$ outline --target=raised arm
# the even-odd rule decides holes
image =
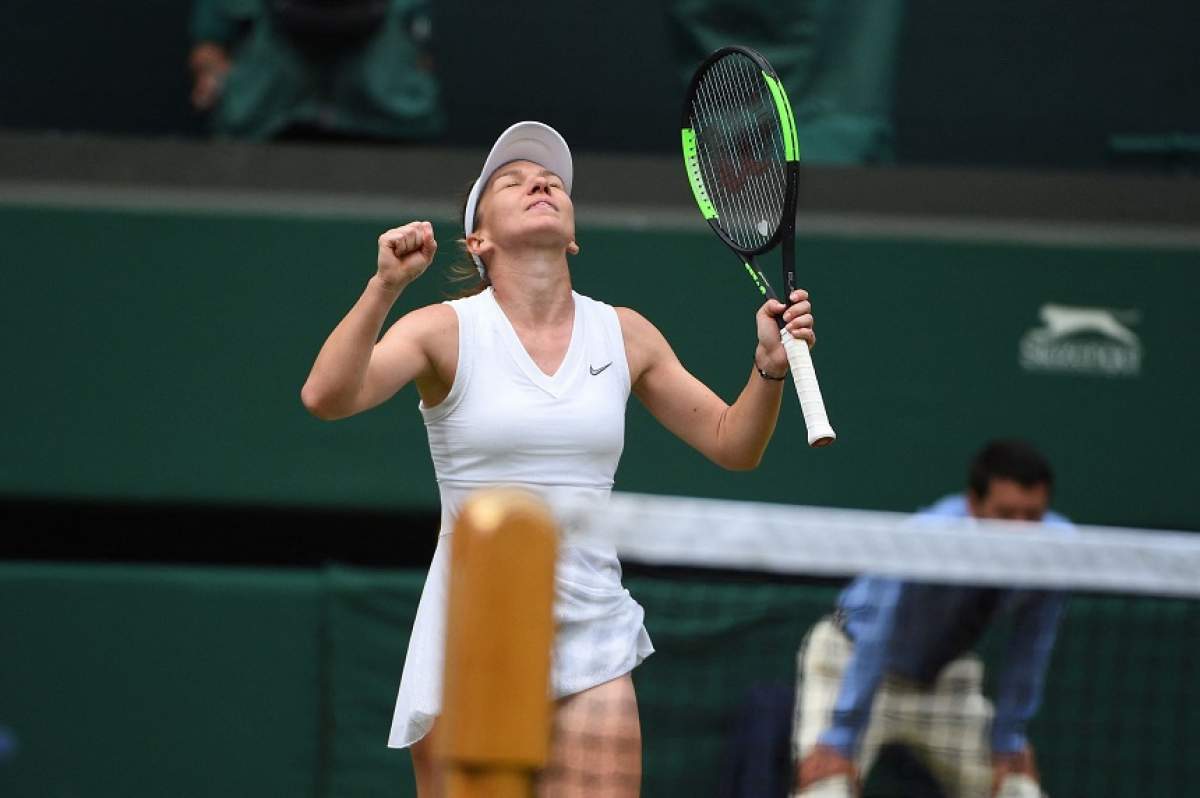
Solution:
[[[441,399],[453,380],[454,359],[447,362],[441,349],[456,351],[457,321],[453,310],[441,304],[418,309],[400,318],[380,340],[378,336],[389,311],[405,288],[425,271],[438,248],[429,222],[413,222],[380,235],[376,274],[370,279],[361,297],[324,342],[300,395],[304,405],[315,417],[330,420],[348,417],[382,403],[410,381],[416,380],[423,398]]]
[[[812,329],[813,321],[806,292],[799,290],[792,295],[794,304],[785,309],[780,302],[769,301],[760,308],[756,316],[758,343],[748,381],[735,402],[729,406],[683,366],[659,330],[641,315],[627,308],[618,309],[635,394],[658,421],[674,434],[720,466],[733,470],[751,470],[759,464],[775,427],[781,400],[783,379],[768,379],[759,374],[759,368],[772,377],[785,378],[789,367],[774,318],[782,313],[789,330],[811,345],[815,340]]]

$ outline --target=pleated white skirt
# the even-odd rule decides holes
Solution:
[[[614,679],[632,670],[655,650],[644,627],[644,611],[620,582],[620,567],[614,552],[603,547],[563,545],[556,572],[554,613],[556,630],[551,669],[551,691],[557,700]],[[424,586],[409,643],[388,742],[389,747],[406,748],[426,735],[440,712],[451,535],[441,535]]]

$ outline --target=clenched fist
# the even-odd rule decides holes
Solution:
[[[389,289],[400,291],[422,274],[431,263],[437,250],[437,245],[432,226],[429,221],[414,221],[400,227],[391,229],[382,234],[378,240],[377,276],[382,284]]]

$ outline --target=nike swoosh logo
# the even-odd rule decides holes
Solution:
[[[589,365],[589,369],[590,373],[594,376],[600,374],[605,370],[612,365],[612,360],[598,369]]]

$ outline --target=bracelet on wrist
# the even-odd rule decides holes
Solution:
[[[762,378],[771,381],[782,381],[786,380],[786,374],[777,377],[769,374],[755,363],[755,367],[759,374]]]

